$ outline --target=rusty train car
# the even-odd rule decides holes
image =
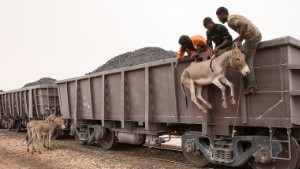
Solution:
[[[115,147],[117,141],[136,145],[145,144],[152,146],[160,146],[165,140],[159,136],[166,134],[176,134],[182,136],[182,150],[185,157],[190,163],[198,167],[202,167],[210,163],[227,166],[240,166],[248,162],[255,169],[299,169],[300,150],[299,145],[300,135],[300,41],[289,36],[262,42],[259,46],[254,62],[256,78],[259,89],[252,95],[242,95],[244,81],[240,74],[229,67],[226,76],[235,86],[237,104],[229,105],[225,110],[221,105],[221,93],[219,89],[212,85],[204,87],[203,94],[214,107],[206,114],[200,111],[196,105],[188,99],[189,107],[186,107],[180,81],[180,77],[183,71],[191,62],[187,61],[180,64],[176,72],[174,68],[175,58],[107,71],[64,80],[57,81],[61,112],[63,117],[72,121],[71,133],[75,136],[78,143],[85,144],[98,141],[104,149],[111,149]],[[229,98],[229,89],[225,90]],[[186,92],[189,98],[191,93]]]
[[[26,126],[27,122],[33,119],[45,119],[49,114],[51,110],[56,110],[59,114],[59,100],[57,86],[56,84],[41,84],[39,85],[31,86],[9,91],[1,92],[0,95],[0,121],[1,119],[0,127],[11,129],[16,129],[17,132]]]

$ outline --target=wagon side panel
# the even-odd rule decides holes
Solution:
[[[125,98],[125,104],[124,108],[125,120],[130,121],[141,122],[141,123],[145,121],[145,69],[139,69],[137,70],[125,72],[125,81],[124,83],[125,87],[124,92]]]
[[[298,46],[292,46],[289,48],[288,59],[289,57],[288,68],[289,85],[290,91],[289,95],[290,101],[291,117],[292,123],[299,125],[300,125],[300,79],[300,47]]]
[[[151,121],[156,122],[177,122],[177,115],[175,105],[176,107],[174,95],[175,90],[172,77],[172,70],[170,65],[169,64],[167,65],[157,66],[149,68],[149,89],[150,97],[149,95],[150,103],[150,112],[151,118],[150,116]]]
[[[102,76],[97,76],[90,79],[91,83],[92,103],[92,107],[94,111],[94,118],[97,119],[102,119],[102,98]]]
[[[121,73],[116,73],[112,74],[109,74],[105,76],[105,108],[106,120],[110,120],[121,121],[123,117],[122,115],[122,111],[121,92]]]
[[[61,113],[64,118],[71,118],[70,107],[69,109],[70,103],[68,102],[70,102],[69,98],[68,87],[69,86],[67,82],[63,83],[56,84],[58,85],[58,89],[59,101]]]
[[[69,105],[70,117],[72,118],[76,118],[76,111],[77,107],[76,109],[77,103],[76,105],[77,100],[76,102],[77,96],[76,81],[72,81],[67,83],[67,96],[69,101]]]
[[[84,119],[93,119],[93,111],[91,101],[91,94],[90,81],[87,77],[87,79],[84,79],[78,80],[77,97],[77,118]]]

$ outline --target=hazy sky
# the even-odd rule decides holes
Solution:
[[[240,14],[245,16],[253,22],[262,32],[263,40],[267,40],[289,35],[300,40],[300,21],[299,7],[300,1],[296,0],[281,1],[275,0],[176,0],[46,0],[0,0],[0,76],[1,80],[0,87],[4,91],[23,87],[26,83],[35,81],[43,77],[50,77],[60,80],[80,76],[92,71],[110,59],[120,54],[145,47],[160,47],[164,49],[176,51],[179,47],[178,39],[181,34],[192,35],[199,34],[205,37],[205,29],[202,24],[203,18],[210,16],[215,22],[219,23],[215,14],[217,7],[226,6],[230,14]],[[238,35],[230,30],[234,38]]]

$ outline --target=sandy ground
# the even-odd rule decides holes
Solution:
[[[36,153],[32,155],[26,151],[27,145],[25,138],[26,138],[26,133],[25,131],[17,133],[12,131],[8,132],[4,129],[0,129],[0,169],[68,169],[72,168],[77,169],[107,169],[105,168],[114,169],[114,168],[121,169],[189,169],[197,169],[184,159],[182,152],[178,151],[171,151],[145,147],[141,146],[135,146],[123,144],[117,144],[116,150],[105,150],[97,145],[80,145],[75,142],[74,138],[67,136],[64,137],[60,140],[54,140],[52,143],[53,150],[50,151],[43,148],[41,143],[39,149],[42,150],[42,154]],[[201,169],[239,169],[228,167],[211,165]],[[177,138],[167,143],[170,144],[180,146],[181,142],[180,138]]]
[[[52,145],[53,149],[52,151],[46,150],[40,146],[42,154],[36,153],[32,155],[26,151],[26,140],[25,142],[26,133],[24,132],[19,133],[11,132],[1,129],[0,132],[0,169],[15,168],[26,169],[45,168],[43,169],[66,168],[115,168],[195,168],[186,162],[181,152],[165,151],[143,147],[131,146],[122,144],[118,145],[116,150],[110,151],[104,150],[97,146],[78,145],[72,138],[60,140],[54,140]],[[160,159],[161,157],[165,158]]]

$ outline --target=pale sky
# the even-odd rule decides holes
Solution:
[[[218,7],[224,6],[228,9],[230,14],[240,14],[251,20],[262,32],[263,40],[267,40],[285,36],[291,36],[300,40],[300,16],[299,11],[300,1],[296,0],[283,1],[279,0],[162,0],[0,0],[0,76],[1,80],[0,89],[7,91],[19,88],[30,82],[35,81],[43,77],[49,77],[59,80],[80,76],[92,71],[110,59],[120,54],[145,47],[158,47],[168,50],[177,51],[179,47],[178,42],[179,37],[184,34],[190,36],[198,34],[206,38],[205,29],[202,22],[205,17],[210,16],[216,23],[220,23],[215,14]],[[235,38],[237,34],[230,30],[231,35]]]

